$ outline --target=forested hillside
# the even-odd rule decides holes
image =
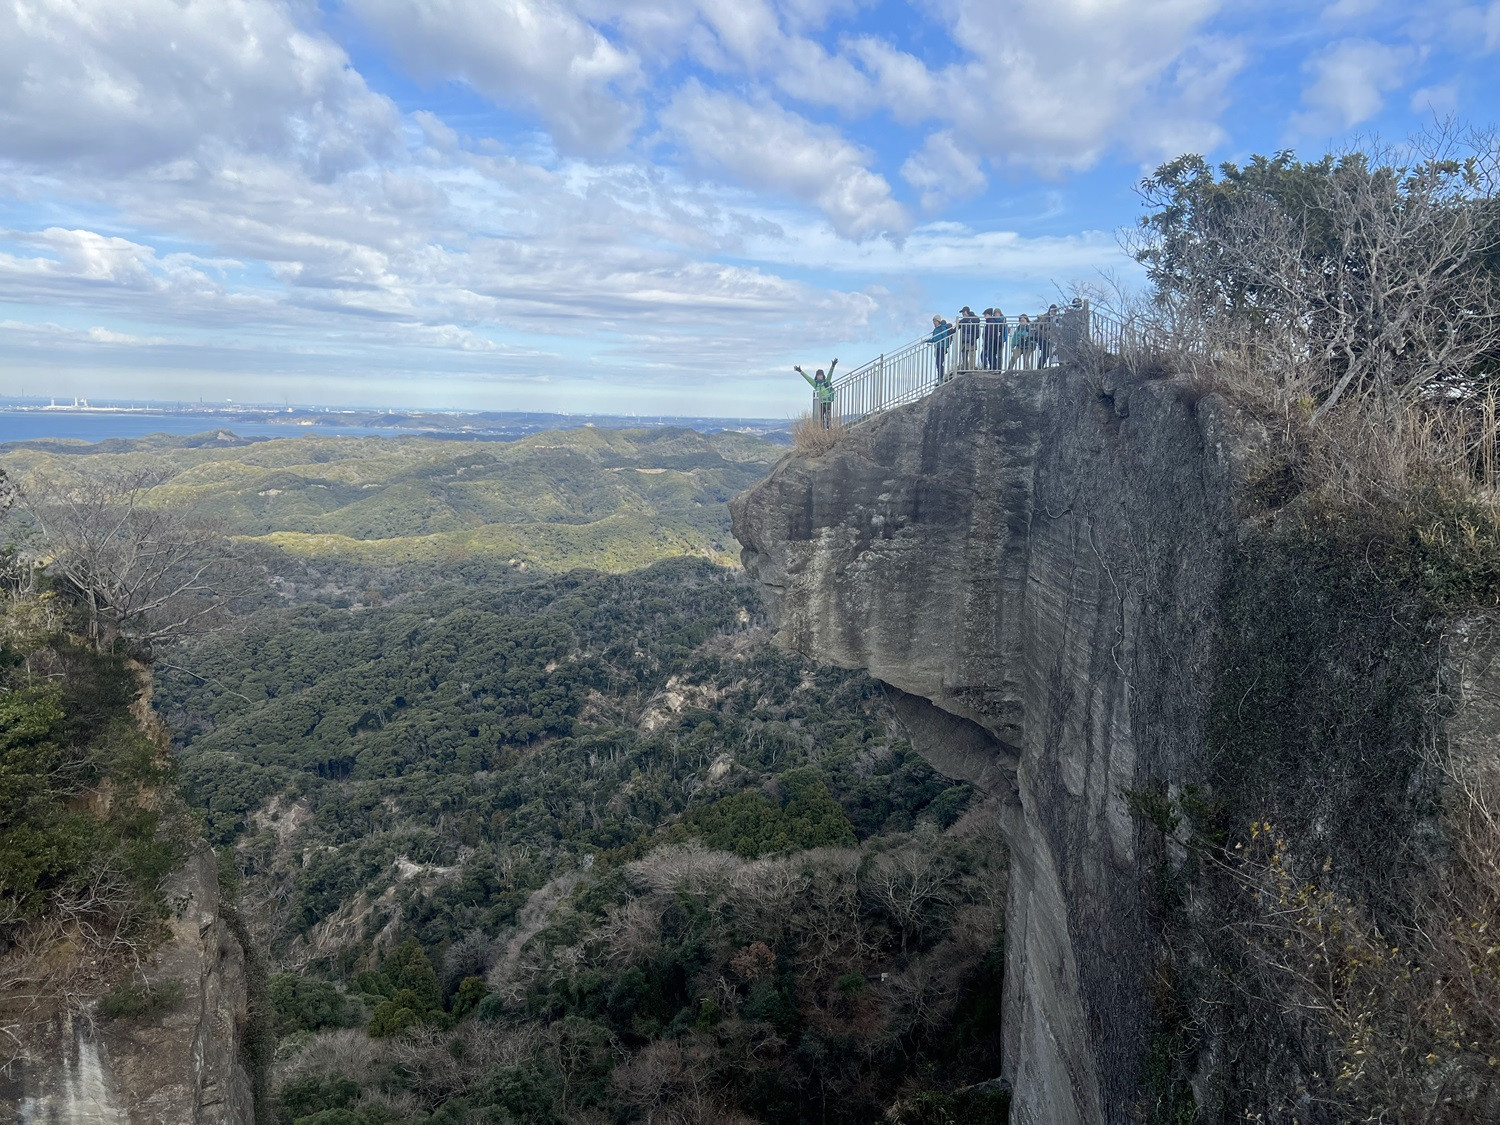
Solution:
[[[154,708],[173,736],[175,780],[219,852],[222,883],[256,962],[270,974],[251,1010],[274,1012],[276,1053],[261,1119],[306,1125],[448,1122],[738,1121],[1003,1120],[1006,1095],[975,1086],[997,1073],[1004,855],[970,789],[939,777],[908,747],[880,689],[865,676],[811,666],[774,648],[757,594],[728,560],[727,496],[762,475],[778,447],[736,434],[582,429],[505,444],[345,438],[243,442],[230,436],[11,447],[4,461],[18,487],[7,531],[28,590],[57,590],[72,615],[52,626],[76,661],[138,660],[154,674]],[[46,688],[0,695],[31,744],[51,738]],[[72,856],[65,796],[48,855]],[[133,857],[161,834],[143,821]],[[152,894],[165,869],[142,874],[141,894]]]
[[[669,557],[697,554],[728,562],[734,550],[723,503],[762,476],[783,449],[762,439],[727,431],[710,435],[680,429],[610,430],[585,427],[536,435],[513,442],[472,442],[411,438],[304,437],[248,441],[223,432],[198,438],[160,436],[132,441],[23,443],[3,450],[3,463],[14,478],[64,483],[78,474],[160,474],[151,502],[188,508],[202,518],[221,521],[226,532],[293,557],[374,567],[418,564],[443,567],[474,559],[562,570],[576,565],[621,572]]]
[[[1002,858],[991,836],[963,819],[972,794],[935,776],[903,742],[874,683],[862,676],[807,666],[770,646],[757,598],[736,571],[680,559],[622,576],[580,572],[489,587],[455,579],[380,608],[337,609],[316,603],[260,610],[239,629],[184,646],[159,673],[156,705],[177,736],[183,787],[244,879],[242,910],[278,972],[271,980],[282,1036],[281,1118],[329,1122],[430,1121],[869,1121],[906,1094],[932,1098],[995,1074]]]

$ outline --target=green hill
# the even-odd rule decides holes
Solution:
[[[760,479],[784,450],[765,440],[737,433],[703,434],[686,429],[607,430],[588,427],[535,435],[512,443],[451,441],[417,437],[301,437],[260,441],[233,439],[203,444],[162,436],[109,444],[108,452],[82,442],[15,445],[0,456],[0,463],[19,478],[39,472],[62,477],[78,471],[125,471],[156,466],[171,476],[153,494],[159,503],[186,505],[224,522],[232,534],[301,557],[334,558],[369,567],[429,563],[479,556],[556,571],[579,566],[620,573],[669,557],[697,555],[728,563],[735,553],[724,505],[729,496]]]

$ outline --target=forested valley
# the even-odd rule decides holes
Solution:
[[[8,621],[46,617],[49,644],[124,682],[147,675],[172,754],[142,757],[176,814],[170,835],[149,824],[119,827],[147,915],[170,909],[150,896],[152,873],[204,837],[257,966],[247,1053],[264,1083],[260,1120],[288,1125],[502,1122],[919,1122],[1004,1120],[1006,1095],[984,1084],[998,1073],[1005,858],[990,807],[933,772],[909,747],[878,685],[863,675],[812,666],[775,648],[759,596],[728,561],[727,496],[763,473],[780,449],[739,435],[571,431],[502,447],[415,439],[149,440],[110,447],[16,447],[5,458],[21,499],[12,517]],[[68,535],[47,522],[65,486],[110,510],[175,511],[216,530],[227,565],[223,598],[193,587],[179,595],[192,626],[140,644],[145,621],[95,621],[80,588],[33,564]],[[27,675],[43,641],[8,631],[14,705],[36,696],[66,715],[75,672],[39,689]],[[150,1024],[174,999],[133,988],[123,967],[113,1018]],[[30,883],[36,904],[78,880],[61,868]],[[19,876],[7,870],[0,891],[16,898]]]

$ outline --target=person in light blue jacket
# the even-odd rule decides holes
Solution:
[[[948,355],[955,332],[954,326],[939,315],[933,315],[933,330],[928,341],[933,345],[936,369],[937,383],[942,384],[945,379]]]

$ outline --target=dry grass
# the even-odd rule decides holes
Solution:
[[[1111,359],[1131,381],[1174,376],[1185,380],[1183,398],[1190,406],[1208,394],[1220,395],[1261,420],[1277,438],[1272,459],[1298,481],[1297,492],[1316,499],[1323,509],[1363,520],[1373,534],[1411,532],[1423,538],[1475,537],[1500,545],[1500,397],[1495,390],[1452,397],[1433,392],[1414,400],[1383,401],[1371,396],[1349,398],[1319,418],[1314,398],[1299,391],[1305,381],[1269,369],[1264,357],[1248,349],[1211,355],[1170,344]]]
[[[1448,781],[1445,818],[1450,850],[1430,884],[1419,888],[1412,918],[1384,933],[1365,912],[1339,892],[1326,864],[1318,871],[1299,870],[1290,844],[1271,824],[1257,824],[1238,869],[1259,909],[1246,934],[1259,965],[1278,983],[1285,1002],[1328,1033],[1337,1057],[1335,1081],[1350,1121],[1462,1123],[1499,1119],[1500,1109],[1500,763],[1488,756],[1465,762],[1440,760]]]
[[[797,454],[803,456],[818,456],[828,452],[836,445],[848,428],[835,415],[830,426],[825,429],[815,414],[808,412],[797,419],[792,428],[793,445]]]
[[[1441,402],[1418,403],[1388,412],[1368,404],[1358,402],[1327,416],[1317,427],[1305,426],[1298,439],[1305,459],[1304,474],[1324,496],[1346,510],[1369,513],[1407,504],[1435,485],[1461,491],[1483,508],[1496,508],[1500,479],[1497,475],[1496,396],[1492,392],[1476,402],[1456,404]]]

